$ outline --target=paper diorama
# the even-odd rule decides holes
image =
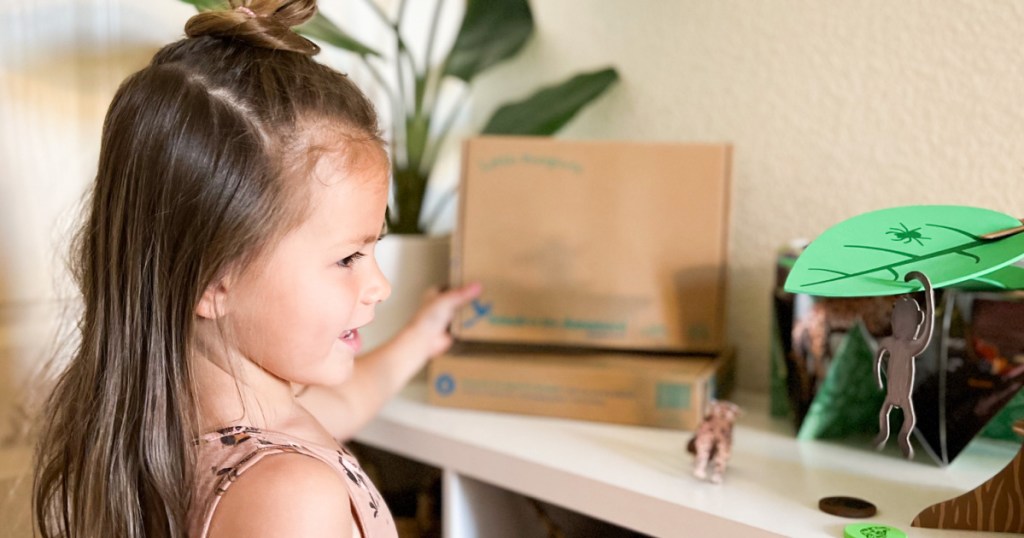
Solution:
[[[912,457],[909,435],[914,423],[912,392],[916,357],[926,349],[934,321],[932,288],[955,287],[968,290],[1000,290],[1024,288],[1024,269],[1011,265],[1024,257],[1024,228],[1017,218],[987,209],[958,206],[910,206],[880,210],[854,217],[831,228],[808,246],[796,261],[786,280],[786,292],[828,297],[864,297],[906,294],[926,290],[924,310],[910,295],[897,300],[891,316],[893,336],[880,339],[874,371],[881,385],[882,359],[887,356],[888,385],[880,414],[880,433],[876,441],[883,444],[888,436],[888,414],[893,406],[903,409],[904,422],[898,439],[905,455]],[[989,487],[988,482],[964,497],[978,497],[970,528],[996,531],[1021,529],[1003,529],[1005,518],[997,517],[999,525],[988,525],[983,522],[999,512],[1021,513],[1024,509],[1024,499],[1012,496],[1013,488]],[[1023,472],[1019,453],[1015,461],[990,481],[1021,483]],[[946,518],[918,517],[914,525],[954,528]],[[928,510],[940,511],[956,499]],[[937,399],[941,408],[945,396],[940,389]],[[834,383],[844,384],[843,379],[834,379]],[[1021,384],[1010,385],[1017,392]]]
[[[881,386],[881,362],[886,357],[886,370],[889,380],[880,415],[880,433],[877,443],[883,445],[888,436],[890,409],[898,406],[904,414],[899,443],[905,455],[913,457],[909,436],[915,424],[915,415],[910,394],[913,389],[913,362],[926,348],[931,336],[934,317],[931,288],[962,284],[968,288],[1005,289],[1020,283],[1022,270],[1010,265],[1024,256],[1024,234],[1018,233],[1022,221],[1008,215],[987,209],[959,206],[910,206],[878,210],[849,219],[830,228],[806,248],[796,261],[786,280],[785,291],[832,297],[858,297],[903,294],[926,289],[926,307],[923,311],[912,298],[900,299],[895,303],[891,320],[894,335],[881,340],[874,370]]]
[[[950,464],[977,436],[1014,442],[1019,440],[1012,430],[1012,423],[1024,414],[1024,338],[1024,293],[1018,290],[969,289],[964,283],[935,290],[935,331],[930,345],[916,360],[914,399],[916,413],[915,444],[939,465]],[[780,252],[778,260],[771,348],[772,416],[792,418],[799,439],[837,439],[875,436],[879,431],[879,413],[886,393],[878,388],[874,366],[879,340],[891,334],[893,306],[902,296],[850,297],[822,297],[784,292],[783,285],[800,251],[789,249]],[[891,414],[894,432],[898,431],[902,413]],[[1021,267],[1009,266],[996,272],[1024,273]]]

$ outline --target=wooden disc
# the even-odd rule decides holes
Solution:
[[[875,505],[865,500],[853,497],[843,496],[833,496],[820,499],[819,504],[819,509],[827,513],[843,517],[852,518],[865,518],[873,516],[878,512]]]

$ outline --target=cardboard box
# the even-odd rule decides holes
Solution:
[[[694,429],[699,422],[709,399],[718,394],[726,394],[731,382],[731,353],[714,356],[664,356],[617,353],[593,353],[577,351],[516,352],[480,349],[472,351],[461,350],[434,359],[430,364],[428,402],[441,406],[679,429]]]
[[[660,351],[715,353],[724,347],[723,321],[730,149],[729,145],[561,141],[548,138],[480,137],[465,143],[458,226],[454,235],[451,278],[455,284],[479,280],[484,286],[483,295],[454,321],[453,334],[462,341],[528,343]]]

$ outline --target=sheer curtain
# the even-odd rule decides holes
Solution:
[[[73,306],[73,290],[66,273],[65,262],[70,233],[78,221],[81,201],[95,170],[103,115],[118,84],[126,75],[142,66],[163,41],[175,38],[190,7],[173,2],[117,2],[109,0],[0,0],[0,446],[16,442],[20,412],[15,405],[24,399],[27,385],[53,350],[54,336],[63,311]]]

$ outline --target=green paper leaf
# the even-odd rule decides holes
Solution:
[[[919,271],[928,276],[935,288],[947,286],[985,275],[1010,264],[1024,257],[1024,233],[989,241],[981,239],[980,235],[1019,226],[1019,219],[992,210],[962,206],[907,206],[880,210],[853,217],[830,228],[807,247],[797,260],[785,284],[785,290],[792,293],[842,297],[851,296],[891,295],[921,290],[919,282],[904,282],[907,272]]]
[[[602,70],[577,75],[566,81],[554,86],[542,89],[530,97],[522,101],[505,105],[498,109],[488,122],[483,130],[484,134],[539,136],[551,135],[556,132],[570,120],[587,104],[602,94],[618,77],[617,71],[611,67]]]
[[[514,55],[524,46],[534,29],[533,17],[527,0],[468,0],[465,14],[458,35],[445,63],[444,75],[452,75],[467,82],[484,70]]]
[[[858,322],[844,337],[831,361],[827,375],[817,392],[800,427],[797,438],[804,439],[840,438],[853,433],[875,434],[878,430],[878,413],[884,401],[885,393],[878,388],[873,369],[874,352],[862,324]]]
[[[1024,268],[1016,265],[1009,265],[970,280],[953,285],[955,288],[966,291],[1000,291],[1019,290],[1024,289]]]

